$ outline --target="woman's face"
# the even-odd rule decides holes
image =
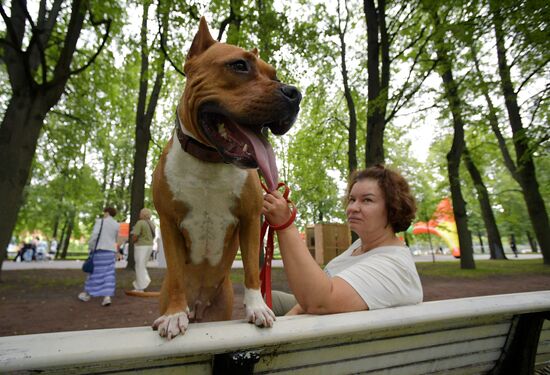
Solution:
[[[350,229],[359,234],[363,233],[367,234],[386,230],[391,227],[387,226],[387,212],[384,194],[380,188],[376,180],[370,179],[363,179],[354,184],[349,194],[346,212]]]

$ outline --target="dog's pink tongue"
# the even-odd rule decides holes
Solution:
[[[272,147],[268,141],[260,134],[256,134],[244,127],[239,127],[250,143],[253,148],[256,160],[266,182],[268,190],[272,191],[276,190],[278,183],[278,172],[275,155]]]

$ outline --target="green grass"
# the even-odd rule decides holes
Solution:
[[[242,269],[232,269],[231,273],[230,274],[230,279],[232,282],[233,283],[244,283],[244,271],[243,273]]]
[[[23,270],[3,272],[3,282],[0,283],[0,295],[11,290],[19,290],[23,296],[26,291],[37,291],[53,289],[64,289],[82,285],[85,277],[81,271],[75,270],[54,270],[33,269],[29,270]]]
[[[422,262],[416,263],[417,270],[421,276],[443,277],[455,278],[453,277],[476,278],[482,278],[492,276],[503,276],[512,275],[531,274],[550,275],[550,266],[544,265],[541,259],[534,259],[530,260],[477,260],[475,263],[477,269],[469,270],[460,269],[460,263],[456,262],[442,261],[434,263],[430,262]]]
[[[88,255],[88,253],[68,253],[65,259],[66,260],[83,260],[87,259]]]

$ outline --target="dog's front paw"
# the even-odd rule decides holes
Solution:
[[[271,309],[266,305],[263,299],[259,290],[245,288],[244,302],[245,306],[246,314],[246,318],[248,322],[253,323],[257,326],[262,327],[272,327],[274,322],[276,319],[275,315]]]
[[[170,340],[180,334],[184,334],[188,327],[189,321],[188,314],[185,312],[178,312],[180,313],[173,314],[163,315],[155,320],[152,326],[153,330],[158,330],[160,336],[165,337]]]

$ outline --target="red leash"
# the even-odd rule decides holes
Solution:
[[[282,182],[278,184],[277,189],[284,187],[283,196],[291,208],[291,215],[288,221],[280,225],[272,225],[266,220],[264,220],[261,231],[260,240],[260,247],[259,251],[262,252],[264,247],[264,239],[266,231],[268,232],[267,242],[265,248],[264,264],[263,264],[260,275],[261,285],[261,292],[267,304],[270,308],[272,307],[271,268],[271,263],[273,258],[274,248],[274,231],[285,229],[293,223],[296,217],[297,211],[294,203],[290,200],[288,198],[290,191],[287,185]],[[262,187],[267,193],[269,192],[266,186],[262,182]]]

